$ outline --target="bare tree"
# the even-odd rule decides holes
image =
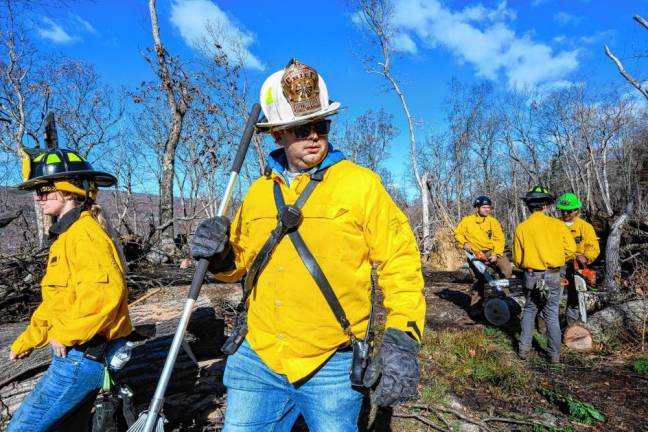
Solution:
[[[176,151],[181,134],[185,115],[191,102],[191,89],[188,77],[177,60],[172,57],[165,49],[161,39],[157,16],[155,0],[149,0],[149,9],[154,43],[155,57],[157,61],[156,67],[152,59],[147,59],[155,71],[165,94],[170,116],[168,134],[163,144],[163,148],[161,168],[159,217],[161,226],[165,228],[160,230],[160,248],[168,253],[175,254],[174,231],[173,221],[174,217],[174,199],[175,157]]]
[[[392,44],[396,31],[393,26],[392,22],[394,7],[390,0],[358,0],[354,5],[363,30],[367,32],[375,44],[377,44],[380,52],[380,60],[368,55],[364,60],[367,71],[381,76],[387,80],[399,99],[408,123],[410,139],[410,147],[411,167],[421,198],[423,234],[422,239],[422,248],[424,257],[429,255],[431,248],[431,237],[429,207],[429,190],[427,185],[430,175],[421,176],[418,171],[416,141],[414,122],[404,94],[397,80],[392,71],[391,57],[394,50]]]
[[[92,65],[86,62],[69,59],[65,59],[49,68],[48,75],[52,96],[51,105],[57,115],[57,124],[67,138],[67,146],[88,156],[96,147],[104,145],[116,139],[119,130],[117,126],[124,114],[125,104],[121,92],[115,92],[111,87],[104,84]]]
[[[393,116],[382,109],[377,111],[369,110],[356,118],[352,122],[344,124],[340,130],[334,132],[334,141],[345,153],[349,159],[382,175],[385,167],[386,160],[389,156],[389,149],[391,142],[398,134],[398,129],[393,123]]]

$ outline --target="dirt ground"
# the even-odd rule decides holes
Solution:
[[[586,354],[567,351],[563,345],[562,365],[551,367],[538,355],[532,356],[527,363],[517,360],[528,370],[529,380],[535,381],[536,385],[557,388],[574,399],[587,402],[597,408],[605,417],[605,422],[586,425],[571,421],[537,392],[529,392],[507,401],[500,400],[486,388],[472,382],[458,398],[465,407],[475,412],[528,414],[541,411],[549,413],[570,424],[573,430],[629,431],[648,431],[648,376],[635,374],[629,367],[629,359],[633,357],[632,346],[621,347],[621,351],[614,354],[604,355],[600,351]],[[444,330],[461,332],[470,329],[490,326],[469,307],[471,285],[467,283],[457,283],[455,273],[426,273],[427,320],[426,324],[427,332]],[[502,330],[510,338],[511,350],[514,346],[520,324],[515,323]],[[516,426],[511,429],[501,428],[500,424],[500,430],[527,430]],[[422,424],[420,430],[428,430]]]
[[[520,419],[544,417],[554,424],[556,428],[537,428],[522,424],[489,423],[490,431],[564,431],[648,431],[648,376],[635,374],[628,366],[635,353],[630,351],[637,346],[626,346],[612,354],[605,354],[600,350],[588,354],[564,352],[562,365],[550,367],[540,355],[535,354],[526,362],[519,361],[514,353],[518,327],[514,324],[502,329],[506,354],[530,382],[529,391],[504,397],[488,385],[471,379],[461,383],[450,382],[449,396],[443,402],[473,418],[482,419],[495,416]],[[477,329],[488,329],[489,325],[469,306],[471,283],[457,282],[457,274],[452,272],[427,272],[425,294],[427,301],[426,332],[453,332],[462,333]],[[561,411],[536,390],[540,387],[558,389],[573,399],[589,403],[605,416],[605,421],[589,425],[577,422]],[[434,430],[419,420],[395,413],[374,410],[367,421],[366,431],[423,431]],[[236,284],[205,284],[201,294],[208,297],[216,307],[223,304],[236,304],[240,296],[240,286]],[[188,287],[186,278],[179,278],[180,284],[172,288],[165,288],[144,301],[157,302],[169,298],[180,298],[186,295]],[[201,430],[218,430],[224,407],[221,401],[206,417],[214,420],[213,424]],[[422,356],[420,367],[432,376],[444,373],[440,367]],[[304,424],[300,422],[292,432],[308,431]],[[425,392],[430,383],[422,382],[421,395]],[[451,430],[478,430],[458,427],[453,423]],[[132,294],[132,299],[142,296],[144,290]]]
[[[638,345],[629,343],[611,348],[600,347],[593,353],[564,352],[562,365],[550,367],[540,355],[534,354],[526,363],[516,358],[514,352],[519,326],[514,323],[500,330],[505,355],[529,384],[525,392],[503,395],[493,390],[493,386],[470,378],[460,382],[450,382],[442,403],[475,419],[498,417],[521,419],[546,418],[556,428],[538,428],[522,424],[488,423],[491,431],[567,432],[576,431],[648,431],[648,376],[635,373],[629,366],[638,353]],[[442,333],[463,334],[478,330],[495,331],[469,305],[471,284],[460,280],[456,272],[424,272],[426,281],[425,294],[427,302],[426,334]],[[130,282],[139,281],[139,289],[132,290],[129,301],[133,301],[161,286],[164,287],[142,302],[151,303],[186,297],[193,269],[180,270],[170,267],[162,266],[146,273],[133,273],[129,275]],[[605,421],[589,425],[577,422],[560,410],[536,390],[539,388],[554,388],[572,399],[589,403],[605,416]],[[369,417],[367,431],[421,431],[434,430],[420,420],[402,415],[402,408],[393,412],[373,411]],[[208,297],[217,310],[237,304],[241,292],[240,285],[208,283],[203,286],[202,295]],[[202,414],[211,423],[201,429],[181,427],[175,430],[220,430],[224,400],[220,398],[209,403]],[[420,361],[421,370],[431,377],[447,374],[447,370],[422,355]],[[201,375],[222,377],[223,358],[206,363]],[[421,384],[421,404],[424,395],[435,390],[429,380]],[[448,430],[474,430],[453,423]],[[302,422],[292,432],[299,432],[308,430]],[[225,317],[226,325],[230,326],[232,320]],[[379,311],[378,315],[384,315],[384,311]],[[210,366],[217,372],[210,372]]]

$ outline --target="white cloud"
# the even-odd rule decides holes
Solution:
[[[499,80],[502,74],[511,88],[533,87],[563,80],[570,73],[577,69],[579,64],[577,51],[561,51],[555,54],[549,45],[535,41],[528,35],[518,35],[508,22],[515,19],[516,13],[508,8],[506,2],[502,2],[495,8],[489,8],[480,4],[468,7],[460,11],[452,11],[437,0],[397,0],[393,24],[399,32],[410,36],[410,41],[414,41],[411,35],[415,35],[425,45],[430,48],[440,47],[449,50],[460,62],[469,64],[475,68],[477,75],[493,80]],[[409,52],[414,52],[415,47],[409,46]]]
[[[416,54],[418,50],[416,44],[409,35],[405,34],[399,34],[392,39],[393,47],[396,51],[413,54]]]
[[[555,22],[561,25],[572,25],[576,26],[579,25],[583,18],[561,11],[556,13],[553,18]]]
[[[74,42],[79,38],[69,35],[60,25],[56,23],[52,20],[44,16],[43,21],[43,26],[38,29],[38,34],[43,38],[51,41],[55,43],[65,44]]]
[[[73,14],[70,15],[75,24],[77,25],[81,25],[79,26],[88,33],[95,35],[99,35],[98,34],[97,30],[93,27],[91,23],[77,15]]]
[[[225,12],[210,0],[175,0],[172,5],[170,21],[178,30],[185,43],[195,48],[204,47],[205,42],[213,40],[212,35],[218,35],[218,42],[226,55],[236,57],[241,56],[245,65],[252,69],[261,70],[265,68],[261,61],[248,50],[255,39],[254,34],[235,25]]]
[[[586,44],[592,44],[604,41],[607,39],[609,40],[615,37],[614,31],[610,30],[606,30],[604,31],[599,31],[591,35],[587,36],[581,36],[579,39],[581,43]]]
[[[553,39],[554,42],[558,44],[561,44],[567,41],[567,37],[564,35],[558,35],[560,36],[555,36]]]

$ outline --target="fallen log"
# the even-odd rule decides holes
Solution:
[[[606,295],[603,293],[588,291],[584,293],[586,307],[588,314],[593,313],[603,308],[606,302]],[[519,291],[517,292],[513,292],[509,297],[515,301],[523,309],[526,300],[524,291]],[[566,306],[567,298],[565,289],[563,292],[563,296],[561,300],[561,312]]]
[[[18,211],[4,213],[0,214],[0,228],[3,228],[16,219],[20,216],[22,215],[22,210],[16,210]]]
[[[134,403],[138,413],[146,408],[154,391],[184,305],[184,298],[154,303],[138,304],[130,309],[131,319],[136,327],[155,326],[155,334],[143,340],[136,342],[131,359],[125,368],[115,375],[118,382],[126,384],[135,392]],[[9,361],[8,356],[11,342],[25,328],[27,323],[0,324],[0,427],[3,426],[48,367],[51,360],[50,349],[35,350],[28,358],[14,362]],[[192,405],[202,401],[200,408],[205,406],[204,399],[222,395],[225,389],[212,379],[208,386],[201,377],[204,373],[185,351],[181,349],[167,392],[169,398],[165,404],[165,411],[171,423],[196,411]],[[184,339],[190,349],[197,358],[203,360],[221,357],[220,348],[225,339],[223,320],[216,315],[210,300],[201,296],[198,300]]]
[[[648,299],[641,299],[627,302],[610,306],[603,309],[592,315],[585,326],[590,331],[595,342],[601,343],[612,338],[617,338],[624,335],[641,339],[642,333],[646,331],[646,319],[648,315]]]

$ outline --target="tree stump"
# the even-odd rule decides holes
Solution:
[[[589,330],[581,325],[575,324],[565,329],[563,336],[563,341],[566,346],[571,349],[584,352],[589,351],[593,348],[593,339]]]

